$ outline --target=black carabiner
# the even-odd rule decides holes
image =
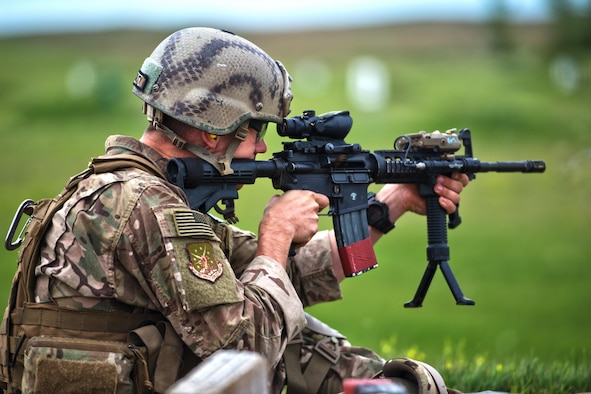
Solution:
[[[27,225],[30,220],[30,217],[27,222],[19,234],[18,239],[14,240],[14,236],[22,216],[25,211],[29,206],[34,204],[34,200],[28,199],[22,202],[18,208],[11,224],[5,240],[5,248],[10,251],[18,248],[21,244],[23,240],[22,235],[27,226]]]

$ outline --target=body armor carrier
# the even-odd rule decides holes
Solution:
[[[87,169],[72,177],[59,195],[53,198],[48,198],[37,201],[25,200],[18,209],[6,240],[6,248],[12,250],[22,245],[19,255],[17,270],[14,276],[8,302],[0,330],[0,388],[8,393],[55,392],[89,392],[97,389],[103,392],[130,393],[163,392],[199,362],[160,313],[153,311],[143,313],[70,310],[51,304],[35,303],[35,267],[39,259],[40,246],[54,215],[74,193],[79,182],[91,175],[128,167],[138,168],[160,177],[165,177],[155,165],[139,156],[131,155],[116,155],[94,158]],[[23,237],[13,241],[16,228],[23,214],[29,215],[29,219],[22,231]]]

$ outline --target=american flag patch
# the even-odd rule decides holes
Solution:
[[[192,237],[199,236],[213,237],[216,236],[204,215],[198,212],[190,210],[175,210],[173,217],[178,236]]]

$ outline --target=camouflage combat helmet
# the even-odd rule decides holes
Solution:
[[[231,173],[229,162],[251,119],[267,122],[281,123],[290,111],[292,96],[290,85],[291,78],[282,64],[274,60],[260,48],[242,37],[218,29],[197,27],[184,29],[172,34],[162,41],[144,62],[133,84],[133,93],[144,101],[144,110],[149,120],[160,130],[165,132],[178,147],[192,151],[202,157],[209,155],[201,149],[186,145],[186,141],[179,142],[178,136],[161,124],[163,114],[196,128],[215,135],[227,135],[238,131],[238,139],[231,152],[227,152],[222,165],[219,159],[205,158],[214,163],[221,173]]]

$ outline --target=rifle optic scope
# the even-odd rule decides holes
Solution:
[[[283,124],[277,124],[277,130],[278,134],[283,137],[288,137],[292,139],[313,138],[344,139],[352,127],[353,120],[348,111],[336,111],[330,112],[317,116],[313,110],[304,111],[303,115],[284,119]]]

